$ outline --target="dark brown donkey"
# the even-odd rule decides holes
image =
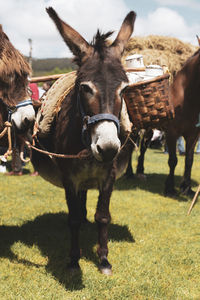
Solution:
[[[77,77],[74,88],[65,99],[62,105],[58,116],[52,129],[52,136],[46,139],[40,139],[40,143],[47,149],[58,153],[73,154],[77,154],[87,147],[91,153],[90,157],[83,159],[65,159],[57,158],[56,163],[60,173],[61,183],[58,182],[56,176],[57,171],[55,165],[49,157],[34,151],[32,161],[35,167],[43,177],[55,184],[63,185],[69,210],[69,226],[71,234],[70,268],[79,268],[80,251],[79,242],[79,231],[82,220],[85,216],[84,202],[85,202],[87,189],[92,188],[98,188],[99,195],[95,219],[98,225],[98,255],[100,259],[100,269],[102,273],[111,274],[111,266],[107,259],[108,251],[107,243],[108,241],[107,226],[110,221],[109,203],[113,187],[118,170],[126,167],[128,154],[126,155],[125,146],[120,152],[120,149],[125,137],[120,130],[119,120],[122,106],[122,101],[121,94],[128,81],[126,74],[121,64],[121,58],[124,48],[132,33],[136,15],[133,11],[127,15],[115,40],[111,45],[108,45],[106,40],[112,33],[102,34],[98,32],[92,44],[87,43],[83,37],[71,27],[60,19],[56,13],[51,7],[46,10],[55,23],[62,37],[74,55],[79,68],[77,72]]]
[[[200,48],[193,56],[188,59],[182,68],[177,74],[171,86],[170,95],[175,111],[175,118],[169,124],[166,134],[166,138],[169,154],[169,158],[168,163],[170,168],[170,172],[165,183],[165,191],[166,195],[172,196],[176,193],[174,187],[174,171],[177,164],[176,147],[176,141],[179,136],[183,136],[186,142],[185,169],[183,179],[181,185],[181,192],[186,195],[193,196],[194,194],[191,188],[191,172],[193,161],[194,148],[200,133],[200,128],[197,128],[198,118],[200,111]]]
[[[11,122],[18,133],[24,133],[33,122],[35,117],[35,113],[32,104],[28,90],[28,76],[31,71],[29,65],[19,51],[14,48],[6,34],[2,31],[2,27],[0,24],[0,137],[3,136],[0,140],[0,146],[7,146],[7,139],[6,135],[1,134],[5,128],[5,122],[7,121]]]

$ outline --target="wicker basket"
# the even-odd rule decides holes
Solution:
[[[126,90],[124,96],[127,106],[130,118],[136,128],[142,129],[151,128],[164,128],[166,125],[168,120],[172,119],[174,116],[174,111],[173,106],[170,101],[169,94],[169,74],[165,74],[155,78],[151,80],[139,82],[129,85]]]

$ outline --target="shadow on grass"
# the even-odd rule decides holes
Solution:
[[[166,174],[151,173],[146,175],[147,176],[145,180],[140,179],[135,176],[131,178],[128,178],[124,176],[117,180],[115,183],[114,189],[117,190],[132,190],[138,188],[142,190],[148,191],[152,193],[158,194],[164,196],[165,181],[166,181],[168,175]],[[178,201],[188,201],[190,197],[180,194],[178,188],[177,191],[177,195],[172,198]],[[181,183],[182,177],[183,176],[179,176],[175,175],[174,177],[175,183],[175,187],[179,187]],[[191,185],[193,186],[197,186],[199,182],[192,180],[191,181]]]
[[[72,274],[67,270],[68,256],[70,243],[69,232],[67,228],[67,221],[68,215],[65,213],[50,213],[36,217],[33,221],[29,221],[21,226],[0,226],[0,257],[8,258],[12,261],[30,266],[40,267],[43,265],[35,264],[25,259],[21,259],[11,249],[14,243],[21,242],[28,246],[37,245],[42,255],[48,257],[48,262],[46,268],[47,272],[51,273],[65,288],[72,291],[84,288],[82,281],[82,271]],[[80,243],[82,250],[82,256],[91,261],[96,265],[98,265],[98,259],[96,253],[94,253],[93,248],[97,241],[97,235],[96,224],[88,222],[82,226],[80,237]],[[116,241],[122,241],[135,242],[127,226],[122,226],[115,224],[110,224],[109,229],[109,238]]]

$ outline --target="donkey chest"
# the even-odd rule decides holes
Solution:
[[[91,162],[89,163],[83,163],[77,166],[77,163],[76,165],[72,165],[72,167],[69,174],[70,181],[72,181],[76,188],[79,189],[83,189],[96,188],[103,184],[109,172],[108,168],[103,164],[96,162]]]

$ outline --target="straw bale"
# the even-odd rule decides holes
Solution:
[[[26,61],[22,54],[14,47],[7,36],[3,31],[1,24],[0,26],[0,76],[1,80],[4,80],[5,82],[10,81],[9,77],[16,73],[20,76],[24,75],[25,73],[27,77],[30,74],[31,70],[29,65]]]
[[[16,104],[16,100],[18,101],[26,99],[28,96],[28,76],[31,72],[31,69],[29,65],[26,61],[22,54],[14,47],[7,36],[3,31],[1,24],[0,27],[0,98],[3,99],[4,103],[10,106],[14,106]]]

